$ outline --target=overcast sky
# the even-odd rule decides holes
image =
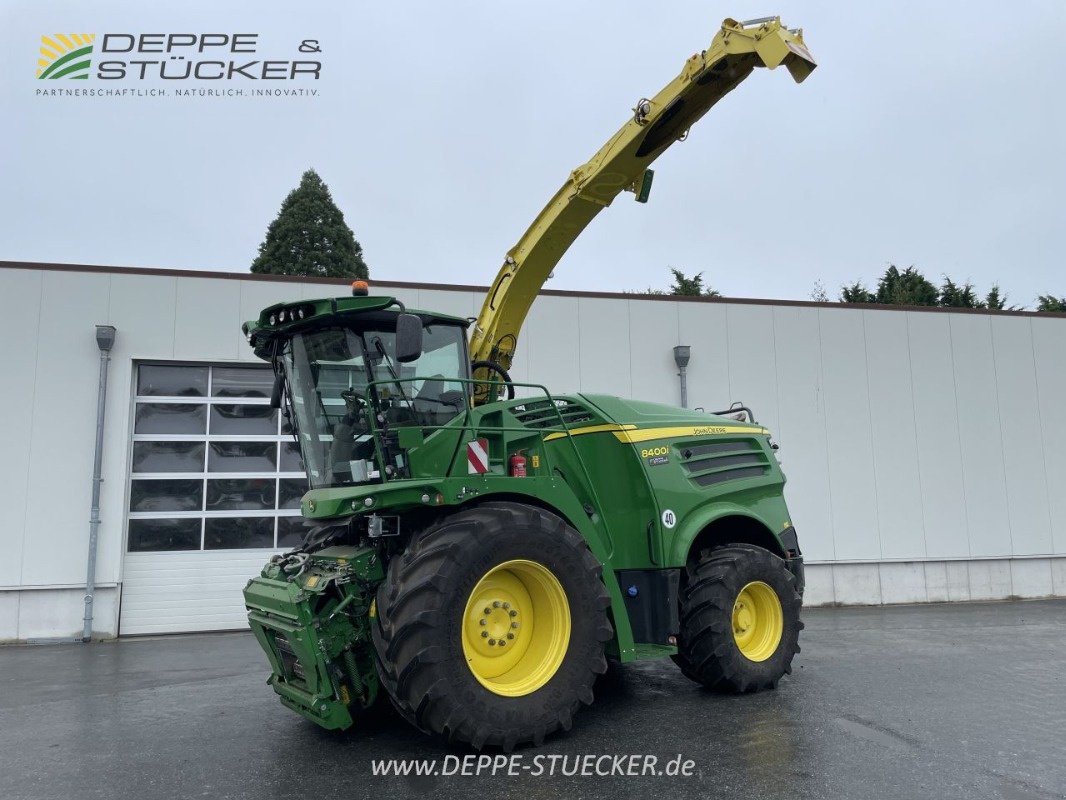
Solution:
[[[1066,69],[1066,3],[916,2],[837,3],[753,2],[510,2],[481,0],[389,3],[195,2],[168,3],[3,0],[0,23],[0,259],[246,271],[283,198],[310,165],[321,173],[364,249],[373,279],[488,284],[506,252],[574,167],[586,161],[626,119],[636,99],[653,94],[678,73],[686,57],[709,44],[722,19],[780,13],[788,26],[801,26],[819,67],[803,85],[795,85],[784,70],[756,72],[657,162],[651,202],[641,206],[625,193],[593,223],[568,253],[548,288],[616,291],[668,285],[667,266],[699,273],[727,296],[807,299],[816,279],[835,297],[841,284],[861,277],[871,284],[889,262],[974,282],[981,293],[998,280],[1014,302],[1031,305],[1038,293],[1066,294],[1062,238],[1066,228],[1066,117],[1061,88]],[[261,50],[290,55],[301,38],[321,41],[323,69],[318,98],[131,99],[35,98],[35,88],[98,88],[102,81],[36,81],[34,73],[39,36],[51,32],[258,32]]]

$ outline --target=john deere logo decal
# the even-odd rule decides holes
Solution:
[[[42,35],[38,61],[37,78],[42,79],[89,79],[90,59],[96,34],[66,34],[56,33],[49,35]]]

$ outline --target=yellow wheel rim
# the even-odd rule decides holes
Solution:
[[[498,695],[514,697],[528,695],[545,685],[556,673],[568,649],[571,627],[571,616],[565,592],[558,579],[543,565],[527,560],[512,560],[494,567],[480,579],[471,592],[464,611],[462,629],[463,652],[472,674],[486,688]]]
[[[733,636],[738,648],[745,657],[754,662],[764,661],[772,656],[779,646],[783,633],[783,612],[780,600],[774,590],[766,583],[759,581],[747,583],[741,590],[734,604],[732,615]]]

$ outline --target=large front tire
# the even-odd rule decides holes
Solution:
[[[568,730],[580,705],[592,703],[594,678],[605,671],[604,643],[614,635],[606,614],[610,602],[601,578],[601,567],[578,533],[557,516],[541,509],[516,503],[490,502],[450,515],[414,537],[403,554],[392,559],[376,598],[376,621],[372,627],[381,682],[399,713],[423,731],[478,748],[492,747],[510,750],[522,743],[538,744],[558,729]]]
[[[775,688],[782,676],[791,672],[791,660],[799,651],[798,636],[804,625],[800,620],[801,599],[795,588],[795,579],[782,560],[767,550],[749,545],[735,544],[703,552],[697,561],[689,565],[681,601],[681,628],[675,661],[687,677],[709,688],[739,693]]]

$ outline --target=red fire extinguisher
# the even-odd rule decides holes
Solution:
[[[527,477],[526,458],[520,451],[511,456],[510,461],[510,473],[511,477]]]

